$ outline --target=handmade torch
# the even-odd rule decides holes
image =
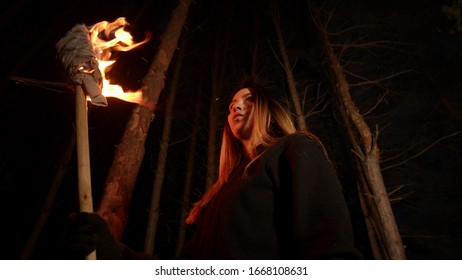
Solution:
[[[103,21],[90,27],[83,25],[76,25],[56,44],[58,60],[61,62],[68,84],[73,87],[76,97],[76,136],[78,171],[78,182],[79,204],[81,212],[93,212],[93,204],[91,186],[90,161],[88,130],[87,98],[95,105],[106,107],[108,103],[105,96],[115,97],[127,101],[142,104],[142,91],[132,92],[125,92],[120,86],[112,84],[105,78],[105,72],[114,61],[110,61],[111,50],[128,51],[150,40],[149,35],[141,42],[134,44],[131,35],[123,29],[128,24],[125,18],[119,18],[111,23]],[[92,252],[86,259],[96,259],[96,252]]]

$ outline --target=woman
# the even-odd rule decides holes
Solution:
[[[281,105],[271,98],[267,90],[252,81],[246,81],[234,95],[229,105],[229,113],[222,137],[218,179],[212,187],[193,207],[186,222],[195,225],[195,232],[183,249],[183,258],[206,259],[308,259],[355,258],[359,257],[354,245],[349,215],[335,171],[327,158],[326,153],[318,139],[308,132],[297,132],[289,114]]]
[[[212,187],[192,208],[186,222],[194,228],[194,232],[183,248],[181,257],[187,259],[356,259],[360,257],[354,246],[353,236],[349,214],[335,171],[328,159],[325,150],[318,139],[308,132],[297,132],[289,114],[275,99],[271,98],[269,92],[251,80],[246,80],[235,93],[229,105],[229,113],[222,137],[218,179]],[[120,250],[114,250],[107,258],[142,258],[147,257],[119,244]],[[86,219],[98,220],[99,225],[93,228],[104,228],[99,236],[108,236],[107,226],[95,215],[88,215]],[[107,248],[108,239],[113,240],[111,236],[98,238],[94,243],[100,244],[104,240]],[[88,251],[100,246],[85,246]],[[96,248],[101,254],[108,250]]]

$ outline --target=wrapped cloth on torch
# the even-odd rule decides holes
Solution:
[[[64,69],[66,77],[71,84],[76,85],[81,85],[84,91],[90,98],[92,104],[99,106],[107,106],[108,104],[106,99],[102,92],[102,75],[98,66],[98,59],[99,57],[96,50],[90,40],[89,31],[85,25],[76,25],[56,44],[57,52],[57,57]]]

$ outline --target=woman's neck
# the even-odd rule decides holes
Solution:
[[[253,145],[251,140],[249,139],[250,140],[241,141],[244,151],[245,156],[251,158],[252,158],[254,149],[254,145]]]
[[[241,144],[242,144],[244,150],[245,156],[250,158],[251,159],[255,157],[256,155],[256,147],[263,143],[262,137],[261,136],[257,136],[257,138],[255,135],[249,139],[241,140]]]

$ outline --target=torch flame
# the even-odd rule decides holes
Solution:
[[[128,25],[128,23],[123,16],[112,22],[104,21],[97,23],[90,27],[90,39],[98,56],[99,66],[103,79],[102,88],[102,94],[106,97],[114,97],[129,102],[131,102],[143,105],[143,100],[142,91],[138,90],[134,92],[126,91],[119,85],[111,83],[106,77],[106,73],[117,60],[111,60],[112,50],[123,51],[129,51],[147,42],[150,38],[150,34],[147,34],[144,40],[140,42],[134,42],[132,36],[129,32],[124,30],[124,27]]]

